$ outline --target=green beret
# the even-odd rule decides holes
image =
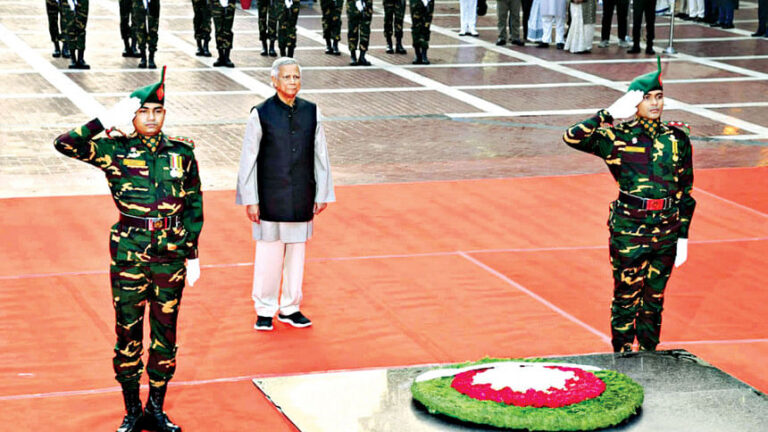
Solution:
[[[142,105],[149,103],[158,103],[164,106],[164,98],[165,94],[164,89],[164,85],[166,66],[163,66],[161,78],[160,82],[148,85],[140,88],[131,93],[130,97],[136,97],[140,99]]]
[[[657,71],[642,75],[637,77],[630,83],[628,91],[639,90],[646,94],[655,90],[663,90],[661,75],[661,67],[660,56],[657,55]]]

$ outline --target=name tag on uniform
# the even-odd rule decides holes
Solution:
[[[137,159],[124,159],[123,162],[125,166],[133,168],[142,168],[147,167],[146,161],[145,160]]]
[[[644,148],[646,147],[634,146],[625,146],[623,150],[623,151],[633,153],[644,153],[646,149]]]

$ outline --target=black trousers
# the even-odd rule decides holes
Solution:
[[[618,32],[618,37],[620,40],[624,40],[627,34],[627,21],[629,4],[629,0],[604,0],[603,5],[603,13],[601,31],[601,40],[609,40],[610,38],[611,28],[614,10],[615,9],[617,14]]]
[[[528,31],[528,23],[532,7],[533,0],[522,0],[523,22],[523,32],[521,40],[525,41],[527,37]]]
[[[633,7],[633,26],[632,33],[633,43],[635,47],[639,46],[641,35],[641,31],[643,16],[645,14],[646,28],[646,41],[647,47],[652,47],[655,36],[655,14],[656,0],[635,0]]]
[[[757,33],[768,34],[768,0],[758,0],[758,26]]]

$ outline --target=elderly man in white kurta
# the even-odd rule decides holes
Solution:
[[[297,97],[301,84],[301,70],[295,59],[282,57],[272,64],[272,81],[276,94],[253,108],[247,123],[239,169],[236,201],[237,205],[245,205],[248,218],[252,221],[252,231],[256,247],[252,296],[258,318],[253,328],[260,330],[273,330],[273,317],[277,313],[278,320],[295,327],[308,327],[312,322],[300,312],[305,255],[305,246],[312,234],[314,216],[323,211],[335,198],[325,135],[319,109],[312,103]]]

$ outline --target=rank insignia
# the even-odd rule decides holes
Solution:
[[[181,156],[177,154],[171,153],[170,156],[170,173],[171,177],[176,178],[180,178],[183,174],[183,168],[182,163],[183,161]]]

